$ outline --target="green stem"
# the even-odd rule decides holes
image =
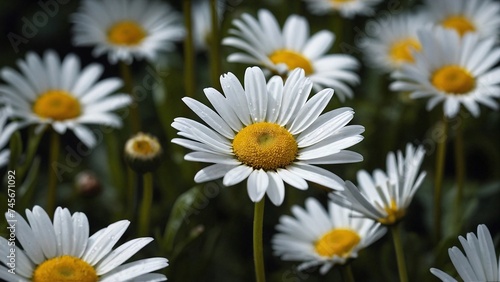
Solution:
[[[194,71],[195,59],[193,39],[191,8],[191,0],[183,0],[184,22],[185,20],[186,33],[184,45],[184,53],[185,59],[184,64],[185,82],[185,90],[186,96],[190,97],[194,97],[195,87],[195,73]]]
[[[448,126],[446,117],[443,115],[442,127],[443,125],[443,132],[441,140],[437,140],[436,164],[436,168],[434,194],[434,225],[436,239],[437,243],[441,237],[441,229],[442,199],[442,186],[444,170],[445,158],[446,152],[447,130]]]
[[[456,180],[457,190],[455,202],[455,209],[454,213],[456,225],[454,226],[460,227],[462,206],[463,194],[464,181],[466,172],[465,171],[464,141],[463,140],[463,121],[462,124],[459,124],[455,131],[455,153],[456,163],[455,161],[456,169]]]
[[[141,127],[141,121],[137,98],[133,90],[133,80],[131,70],[129,65],[121,60],[120,65],[120,70],[124,83],[124,92],[129,94],[132,100],[132,102],[129,107],[129,111],[130,115],[129,117],[131,129],[133,133],[139,132]]]
[[[134,170],[132,170],[128,165],[127,167],[127,188],[126,186],[127,192],[127,197],[126,195],[128,205],[126,208],[127,212],[126,213],[126,218],[132,220],[136,210],[136,175],[137,175]]]
[[[340,53],[341,50],[340,45],[343,41],[344,43],[344,38],[343,25],[345,22],[341,15],[337,13],[330,16],[332,17],[331,24],[332,28],[331,29],[335,35],[335,39],[333,47],[333,53]]]
[[[49,172],[47,202],[47,206],[46,210],[48,214],[53,214],[55,210],[56,201],[57,195],[57,184],[58,180],[57,175],[57,169],[56,165],[58,160],[59,154],[60,141],[60,137],[58,133],[54,130],[51,131],[50,145],[49,168]]]
[[[142,175],[143,181],[143,196],[141,206],[139,225],[139,236],[145,236],[149,234],[150,214],[153,196],[153,176],[151,172],[147,172]]]
[[[256,279],[257,282],[265,282],[265,276],[263,250],[263,242],[262,238],[264,210],[265,202],[265,197],[259,201],[259,202],[255,203],[254,215],[253,232],[253,250]]]
[[[211,56],[210,58],[211,62],[211,67],[212,85],[219,85],[219,77],[222,71],[221,68],[220,43],[220,38],[219,19],[217,7],[218,0],[211,0],[211,42],[210,40]]]
[[[19,181],[23,181],[25,176],[28,171],[32,166],[33,160],[36,153],[38,149],[41,139],[44,134],[45,130],[45,128],[40,132],[36,135],[35,128],[31,128],[29,132],[28,139],[28,143],[26,151],[26,158],[22,165],[16,171],[16,175],[19,180]]]
[[[400,224],[396,224],[391,226],[390,227],[392,234],[397,261],[400,280],[400,282],[408,282],[408,277],[407,273],[405,260],[403,248],[401,240],[400,228]]]
[[[343,276],[343,281],[348,282],[355,282],[354,275],[353,277],[352,269],[349,262],[347,262],[344,266],[340,267],[342,278]]]

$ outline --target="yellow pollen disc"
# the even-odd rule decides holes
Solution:
[[[326,257],[332,257],[335,255],[341,257],[347,257],[355,246],[360,242],[361,238],[357,233],[352,230],[348,229],[336,228],[323,235],[315,244],[315,251],[320,255]]]
[[[300,68],[304,69],[305,74],[308,75],[313,72],[313,68],[311,62],[301,54],[290,50],[282,49],[283,50],[278,50],[269,55],[269,59],[275,64],[283,63],[287,65],[289,70],[292,70],[296,68]]]
[[[285,167],[290,164],[295,160],[298,150],[298,146],[294,137],[284,128],[274,123],[260,122],[248,126],[242,129],[235,137],[232,144],[234,153],[239,161],[255,169],[274,170]]]
[[[133,137],[128,140],[125,145],[125,152],[128,156],[132,158],[144,159],[150,159],[156,157],[158,157],[161,152],[161,146],[157,138],[151,135],[140,132]]]
[[[353,2],[355,0],[331,0],[332,3],[337,4],[341,4],[349,2]]]
[[[40,117],[45,118],[49,118],[55,120],[64,120],[71,119],[77,117],[81,114],[81,110],[79,101],[74,97],[67,92],[62,90],[49,90],[38,97],[38,99],[34,102],[33,107],[33,112]]]
[[[37,266],[33,274],[32,281],[37,282],[94,282],[98,281],[98,277],[94,268],[84,261],[76,257],[66,256],[57,257],[50,259]]]
[[[137,23],[133,21],[121,21],[116,23],[110,27],[107,34],[109,42],[118,45],[122,45],[129,46],[138,45],[146,36],[146,31]]]
[[[405,210],[401,209],[398,208],[395,201],[392,199],[389,207],[385,207],[385,210],[388,215],[384,218],[379,218],[378,221],[382,224],[386,225],[390,225],[394,224],[400,220],[405,214]]]
[[[456,30],[460,35],[461,36],[468,32],[473,32],[476,30],[475,26],[469,19],[464,16],[460,15],[454,15],[449,17],[448,17],[444,20],[441,23],[443,27]]]
[[[450,66],[445,66],[437,70],[432,74],[431,81],[434,86],[438,89],[445,92],[452,94],[464,94],[469,92],[474,89],[475,85],[475,79],[468,71],[463,68],[459,66],[453,65],[448,65]]]
[[[419,51],[421,50],[421,46],[418,41],[412,38],[408,38],[397,41],[390,46],[389,54],[392,60],[397,63],[402,63],[406,62],[413,63],[414,59],[412,54],[412,50]]]

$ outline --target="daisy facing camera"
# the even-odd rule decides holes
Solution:
[[[141,132],[139,132],[131,138],[126,142],[124,151],[126,163],[135,171],[139,173],[145,173],[153,171],[158,168],[161,162],[162,149],[160,144],[158,140],[155,136]]]

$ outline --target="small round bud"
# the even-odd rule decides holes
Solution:
[[[102,190],[102,186],[99,179],[98,178],[93,171],[82,171],[76,175],[75,180],[76,187],[79,194],[85,197],[93,197],[99,194]]]
[[[130,167],[134,170],[139,173],[143,173],[150,172],[154,170],[159,167],[161,159],[162,149],[160,144],[157,138],[151,135],[140,132],[134,136],[127,141],[125,145],[125,159]]]

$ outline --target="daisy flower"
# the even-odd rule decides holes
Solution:
[[[419,40],[422,44],[422,52],[414,53],[415,63],[404,65],[392,75],[397,80],[390,85],[390,89],[396,91],[409,91],[411,98],[431,97],[426,105],[429,111],[439,103],[443,102],[445,115],[450,118],[454,117],[459,113],[461,103],[475,117],[479,116],[480,110],[478,103],[494,109],[498,108],[497,102],[491,98],[500,96],[500,89],[498,85],[500,81],[500,68],[495,66],[500,58],[500,48],[496,47],[494,38],[481,40],[477,34],[470,33],[460,37],[456,32],[441,28],[430,29],[418,31]]]
[[[417,31],[425,25],[427,21],[423,13],[413,14],[404,14],[386,17],[373,23],[376,27],[371,29],[376,31],[363,38],[359,45],[364,51],[366,60],[374,67],[382,69],[386,72],[390,72],[396,70],[404,63],[414,63],[414,58],[412,53],[421,50],[421,44],[418,39]]]
[[[127,242],[112,250],[114,246],[125,232],[130,223],[127,219],[112,224],[89,237],[89,224],[85,213],[77,212],[72,215],[68,209],[59,207],[55,211],[53,223],[41,207],[35,206],[32,211],[26,210],[27,221],[21,216],[15,212],[6,213],[7,222],[15,225],[16,244],[20,243],[23,249],[10,245],[7,239],[0,237],[0,248],[3,254],[8,254],[10,248],[15,248],[15,271],[8,271],[12,269],[7,256],[2,256],[0,268],[0,278],[4,281],[13,282],[36,281],[41,282],[64,281],[78,281],[82,282],[99,281],[163,281],[167,279],[163,274],[150,273],[168,266],[168,260],[164,258],[149,258],[123,264],[126,261],[154,239],[146,237],[135,239]]]
[[[310,12],[317,15],[323,15],[329,13],[339,13],[342,17],[351,18],[357,15],[374,15],[374,7],[383,0],[320,0],[304,0],[307,4]]]
[[[359,76],[353,72],[358,68],[358,61],[349,55],[324,55],[333,45],[335,35],[329,31],[323,29],[309,38],[309,24],[305,18],[292,14],[286,21],[282,31],[275,17],[267,10],[259,10],[257,20],[248,14],[243,14],[240,19],[234,19],[233,24],[236,28],[229,31],[232,36],[226,38],[221,42],[225,45],[241,49],[245,53],[235,53],[228,56],[228,61],[253,64],[262,66],[271,72],[286,77],[294,68],[302,68],[313,83],[315,91],[319,91],[324,88],[334,88],[340,100],[344,101],[345,97],[353,98],[353,91],[348,86],[359,83]]]
[[[197,183],[209,181],[223,177],[223,185],[228,186],[234,185],[248,178],[247,187],[249,198],[255,202],[260,201],[266,193],[275,205],[280,205],[284,198],[284,182],[302,190],[308,187],[306,180],[334,189],[343,189],[343,180],[335,174],[315,165],[320,164],[333,164],[357,162],[362,160],[362,155],[344,149],[360,142],[363,138],[360,134],[364,131],[364,127],[357,125],[345,126],[353,117],[354,113],[352,109],[345,107],[321,114],[333,95],[333,89],[325,89],[307,100],[313,84],[302,69],[293,70],[284,84],[281,76],[274,76],[267,84],[262,70],[256,66],[246,70],[244,78],[244,88],[232,73],[221,76],[221,85],[225,96],[213,88],[204,89],[205,95],[216,111],[195,100],[187,97],[182,99],[209,127],[188,118],[176,118],[172,125],[183,138],[176,138],[171,141],[194,151],[185,156],[185,160],[211,163],[215,163],[199,171],[194,178]]]
[[[407,144],[405,157],[400,150],[395,154],[391,151],[387,156],[387,173],[380,170],[375,170],[372,177],[364,170],[359,171],[357,175],[357,179],[360,189],[350,182],[346,181],[346,188],[343,192],[332,194],[330,198],[335,203],[351,208],[366,217],[377,221],[385,225],[391,225],[396,223],[403,218],[409,205],[414,195],[420,186],[425,176],[425,171],[418,174],[425,152],[421,145],[415,149],[411,144]]]
[[[315,198],[307,198],[305,205],[305,209],[298,206],[292,206],[293,217],[287,215],[281,216],[280,222],[275,228],[280,232],[272,237],[272,245],[275,255],[289,261],[303,261],[297,268],[303,270],[309,267],[321,265],[319,273],[324,274],[333,266],[337,264],[344,264],[351,259],[357,258],[359,251],[367,247],[385,234],[386,228],[380,224],[370,219],[353,216],[353,211],[329,201],[327,212]]]
[[[8,117],[8,111],[4,108],[0,108],[0,168],[6,165],[9,160],[10,152],[8,149],[2,150],[8,144],[10,137],[14,131],[18,130],[19,124],[14,122],[6,124]]]
[[[16,63],[21,70],[20,73],[8,67],[3,68],[0,73],[1,78],[6,81],[8,85],[0,85],[0,94],[5,95],[5,101],[12,109],[12,117],[21,119],[29,124],[51,125],[54,130],[60,134],[65,133],[67,129],[72,130],[79,139],[86,145],[90,147],[94,146],[96,142],[93,132],[84,124],[98,124],[121,128],[121,119],[110,111],[124,107],[131,103],[130,96],[123,94],[109,96],[123,85],[119,78],[108,78],[97,82],[104,69],[100,64],[92,64],[82,69],[78,57],[73,54],[69,54],[61,61],[58,55],[52,51],[47,51],[42,58],[31,52],[27,54],[25,60],[20,60]]]
[[[78,12],[72,16],[74,38],[73,41],[76,46],[94,46],[93,55],[98,56],[108,53],[109,62],[114,64],[122,60],[130,65],[134,58],[139,59],[145,58],[152,61],[156,59],[159,51],[167,51],[174,48],[174,42],[182,39],[184,35],[184,29],[182,25],[180,15],[167,4],[159,1],[149,0],[136,1],[132,0],[84,0]]]
[[[482,38],[498,35],[498,31],[500,27],[500,3],[495,0],[442,0],[438,1],[432,0],[426,0],[425,4],[428,11],[430,22],[448,29],[454,30],[462,36],[469,32],[476,33]]]
[[[464,254],[460,249],[455,246],[448,250],[449,255],[452,262],[461,279],[464,281],[500,281],[500,266],[495,253],[495,249],[491,235],[488,229],[485,225],[481,224],[477,228],[477,236],[471,232],[467,234],[467,239],[459,235],[459,239],[464,249]],[[458,282],[453,277],[440,270],[432,267],[429,271],[442,281],[447,282]]]

